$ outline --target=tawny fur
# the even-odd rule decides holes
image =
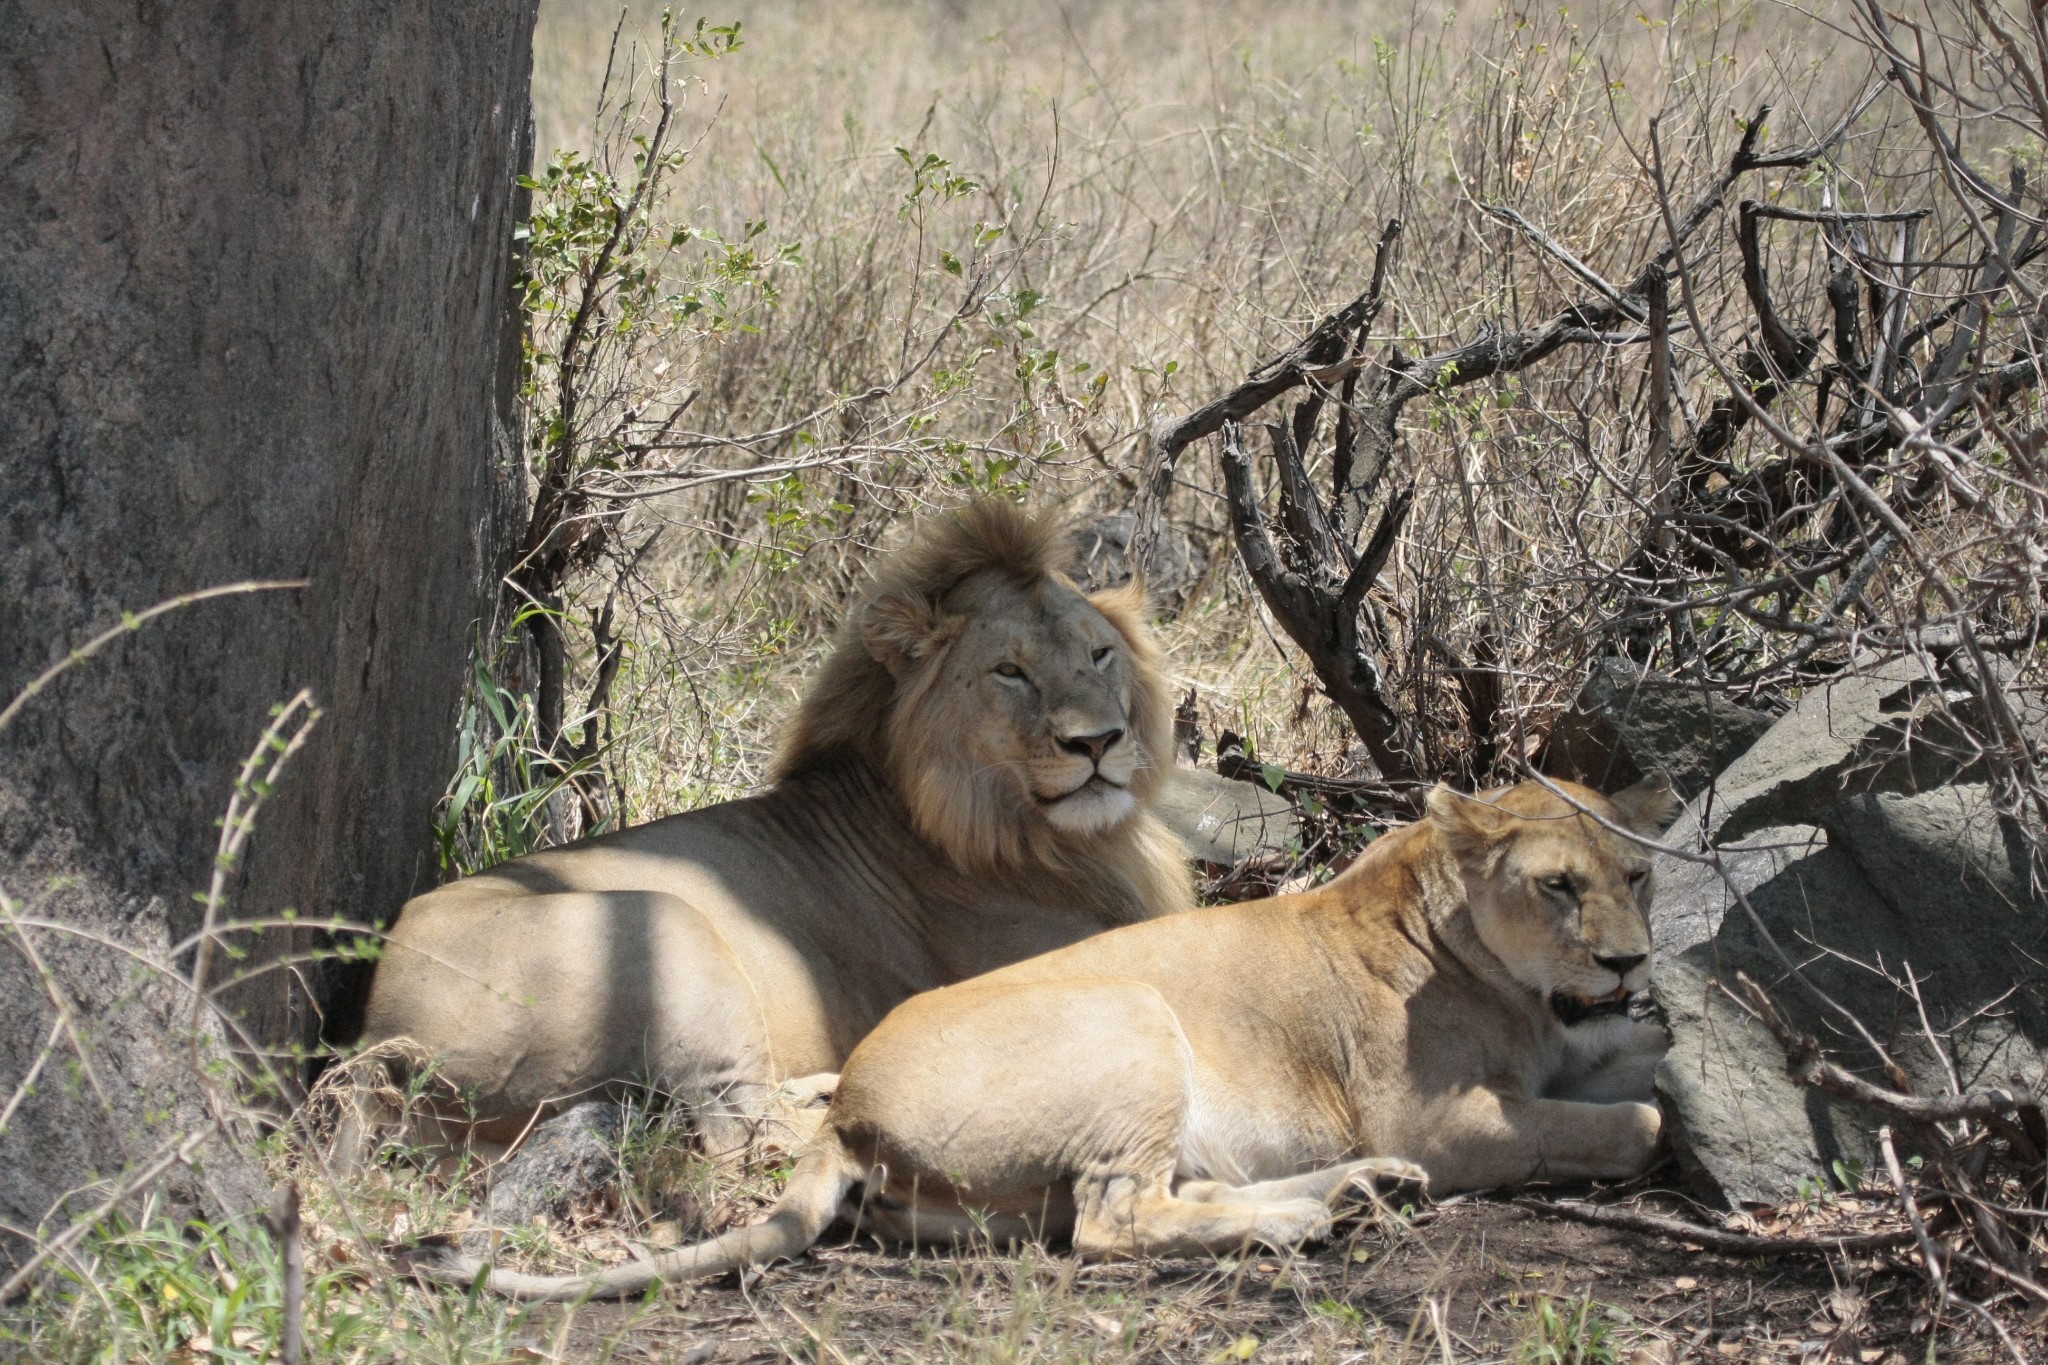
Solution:
[[[715,1147],[745,1140],[784,1082],[833,1072],[860,1037],[906,996],[1075,941],[1096,931],[1189,908],[1193,893],[1176,841],[1149,810],[1170,761],[1171,710],[1138,587],[1084,597],[1061,570],[1073,542],[1058,519],[987,501],[937,518],[880,567],[788,727],[770,791],[522,858],[414,899],[401,912],[372,985],[364,1042],[409,1037],[440,1059],[442,1078],[472,1096],[473,1115],[444,1114],[443,1138],[503,1142],[540,1116],[596,1091],[642,1085],[699,1105]]]
[[[1528,783],[1468,798],[1438,788],[1424,820],[1378,840],[1348,872],[1319,890],[1133,925],[903,1003],[851,1055],[821,1129],[768,1218],[705,1243],[587,1278],[490,1274],[490,1287],[523,1297],[567,1299],[637,1293],[660,1280],[696,1279],[802,1252],[840,1215],[901,1238],[1068,1236],[1084,1256],[1226,1253],[1253,1242],[1284,1246],[1327,1233],[1334,1208],[1388,1179],[1424,1183],[1436,1191],[1633,1175],[1651,1160],[1661,1128],[1648,1088],[1664,1035],[1622,1008],[1649,975],[1649,856],[1636,840],[1659,831],[1676,803],[1656,782],[1607,799],[1578,785]],[[466,1285],[483,1268],[477,1261],[427,1251],[414,1260],[417,1273]]]

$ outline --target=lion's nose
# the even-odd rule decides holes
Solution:
[[[1118,728],[1091,735],[1064,737],[1059,740],[1061,747],[1069,752],[1090,757],[1092,761],[1099,763],[1109,748],[1122,738],[1125,730]]]
[[[1622,977],[1646,960],[1646,954],[1636,954],[1632,955],[1596,956],[1597,962]]]

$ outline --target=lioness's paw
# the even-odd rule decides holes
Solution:
[[[1364,1159],[1354,1164],[1346,1181],[1338,1193],[1356,1192],[1364,1194],[1371,1203],[1395,1207],[1419,1201],[1427,1191],[1428,1177],[1423,1168],[1411,1162],[1396,1157],[1375,1157]]]
[[[1611,1106],[1622,1119],[1619,1125],[1630,1175],[1646,1168],[1655,1156],[1662,1131],[1662,1116],[1658,1106],[1642,1103],[1625,1103]]]
[[[1279,1249],[1289,1249],[1305,1242],[1322,1240],[1328,1237],[1333,1223],[1331,1212],[1322,1200],[1304,1198],[1278,1201],[1261,1207],[1254,1239]]]

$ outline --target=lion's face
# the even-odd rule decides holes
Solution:
[[[887,597],[870,606],[863,633],[868,646],[898,678],[889,745],[915,816],[947,848],[973,847],[1013,860],[1038,829],[1054,836],[1093,836],[1129,821],[1159,782],[1167,720],[1149,642],[1137,620],[1138,595],[1126,592],[1085,597],[1065,579],[1050,574],[1027,583],[991,571],[971,575],[931,605]]]
[[[1458,856],[1478,937],[1518,981],[1542,995],[1559,1021],[1568,1027],[1626,1013],[1630,995],[1648,984],[1652,949],[1647,914],[1654,891],[1648,849],[1585,814],[1580,805],[1616,826],[1654,838],[1677,805],[1667,784],[1656,778],[1609,798],[1572,783],[1555,783],[1565,797],[1531,786],[1469,798],[1440,788],[1430,796],[1430,813]]]
[[[1130,787],[1143,762],[1131,718],[1133,662],[1128,641],[1095,605],[1067,585],[1050,578],[1025,590],[1001,581],[969,583],[952,604],[964,620],[939,672],[933,705],[982,718],[966,743],[977,765],[1003,768],[1050,824],[1073,833],[1090,833],[1116,825],[1138,808]]]

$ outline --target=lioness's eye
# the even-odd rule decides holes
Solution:
[[[1107,662],[1114,652],[1112,646],[1103,646],[1096,649],[1092,654],[1093,661],[1098,668],[1102,666]]]
[[[1014,679],[1021,679],[1024,675],[1023,670],[1013,663],[1005,661],[997,665],[993,671],[999,676]]]
[[[1568,893],[1574,889],[1570,877],[1565,875],[1557,875],[1544,880],[1542,885],[1549,890]]]
[[[1628,880],[1631,885],[1640,885],[1648,875],[1648,869],[1637,868],[1629,873]]]

